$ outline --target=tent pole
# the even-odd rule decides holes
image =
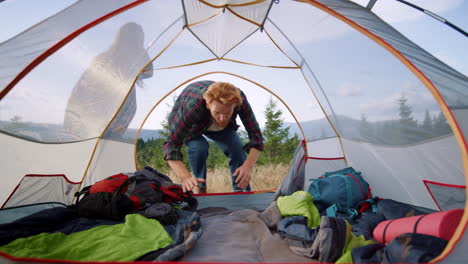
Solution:
[[[434,13],[428,10],[422,8],[414,4],[408,2],[404,0],[395,0],[397,1],[407,5],[416,9],[424,13],[441,22],[449,26],[462,34],[466,37],[468,37],[468,33],[463,30],[445,19]]]
[[[378,0],[370,0],[366,7],[366,9],[371,10],[377,1]]]

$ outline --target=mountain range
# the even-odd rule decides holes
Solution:
[[[46,142],[64,141],[69,141],[70,139],[64,131],[62,126],[58,124],[49,124],[25,122],[0,121],[0,130],[9,133],[21,136],[29,139]],[[321,119],[302,122],[301,125],[306,135],[309,135],[309,139],[333,136],[334,133],[326,119]],[[361,121],[343,117],[339,119],[339,123],[348,135],[359,135],[358,126],[356,123]],[[161,129],[144,129],[139,133],[139,138],[145,141],[152,139],[156,139],[160,137]],[[302,139],[302,134],[297,123],[285,122],[283,127],[290,127],[289,131],[291,138],[295,133]],[[135,128],[128,128],[124,135],[125,141],[132,142],[136,136],[138,130]]]

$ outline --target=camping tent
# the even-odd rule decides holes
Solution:
[[[378,12],[382,1],[313,0],[294,1],[238,0],[161,0],[145,1],[141,0],[103,1],[81,0],[0,44],[0,134],[3,172],[0,201],[6,207],[53,201],[70,204],[76,190],[114,173],[137,170],[135,143],[141,131],[151,128],[165,117],[165,103],[191,81],[201,79],[227,80],[242,88],[255,106],[271,96],[280,101],[297,125],[304,144],[299,148],[291,167],[293,171],[304,165],[303,177],[299,180],[291,172],[278,189],[280,194],[289,194],[298,189],[304,189],[311,178],[316,178],[326,171],[352,166],[363,172],[375,195],[437,210],[460,208],[466,209],[466,182],[468,178],[468,145],[465,137],[468,133],[468,79],[464,73],[434,55],[403,33],[405,27],[392,26],[391,16],[385,22]],[[466,211],[448,246],[438,259],[443,263],[457,263],[467,259],[468,235],[466,231],[468,215]],[[466,47],[466,33],[455,30],[396,0],[394,6],[409,13],[409,17],[424,16],[431,30],[449,31],[460,38],[455,47]],[[460,60],[467,62],[466,52],[461,49]]]

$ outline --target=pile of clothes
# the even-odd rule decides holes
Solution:
[[[414,233],[405,233],[395,238],[387,244],[383,244],[374,239],[372,235],[374,228],[383,221],[391,219],[396,219],[412,215],[417,215],[431,213],[430,211],[389,199],[377,199],[376,204],[376,212],[370,209],[362,213],[357,217],[351,220],[341,217],[335,217],[327,216],[325,211],[319,211],[315,205],[313,196],[309,193],[304,191],[298,191],[290,195],[278,197],[276,201],[272,202],[268,208],[261,212],[260,217],[273,232],[278,232],[288,242],[290,249],[296,253],[321,262],[332,263],[423,263],[428,262],[440,254],[447,245],[447,241],[441,238],[429,235]]]

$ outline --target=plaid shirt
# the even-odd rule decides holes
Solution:
[[[169,135],[163,146],[164,156],[164,160],[183,160],[181,149],[184,143],[202,135],[208,129],[212,122],[210,111],[206,107],[206,103],[202,95],[214,81],[198,81],[187,86],[178,97],[168,118],[169,130]],[[257,121],[244,93],[241,90],[241,96],[243,100],[241,105],[235,108],[228,127],[231,127],[236,130],[240,127],[236,123],[236,116],[239,115],[244,126],[248,134],[250,142],[243,147],[248,151],[252,147],[263,151],[263,138]]]

